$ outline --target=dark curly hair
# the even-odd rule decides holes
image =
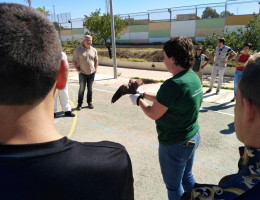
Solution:
[[[185,69],[188,69],[192,67],[194,62],[193,51],[193,44],[191,39],[187,37],[177,37],[179,38],[172,39],[166,42],[163,48],[164,51],[169,58],[174,57],[176,66],[177,65],[179,65]]]

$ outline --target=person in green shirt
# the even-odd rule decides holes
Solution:
[[[183,192],[191,191],[196,182],[192,173],[192,168],[195,151],[199,145],[200,139],[200,134],[198,122],[198,116],[203,97],[202,86],[199,78],[191,68],[193,65],[194,60],[193,53],[193,45],[191,39],[184,37],[178,37],[165,43],[163,49],[164,53],[164,63],[170,73],[174,76],[165,81],[161,86],[157,94],[145,93],[140,91],[136,94],[130,96],[132,103],[141,107],[145,114],[156,122],[159,144],[159,160],[162,174],[168,193],[169,200],[173,200],[178,199],[182,196]],[[152,102],[152,105],[147,104],[144,100],[144,98]]]

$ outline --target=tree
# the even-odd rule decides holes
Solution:
[[[110,18],[110,14],[103,14],[101,17],[100,9],[99,9],[94,12],[91,13],[90,16],[85,15],[85,18],[83,24],[83,25],[90,31],[86,33],[92,35],[93,39],[93,43],[98,43],[103,45],[107,47],[109,52],[109,57],[112,58],[111,49],[111,29]],[[126,19],[122,19],[117,16],[114,16],[114,20],[115,36],[116,38],[120,38],[121,33],[120,32],[125,28],[128,26],[128,20]]]
[[[46,10],[40,7],[38,7],[37,10],[38,10],[46,16],[50,16],[50,11],[46,11]]]
[[[225,14],[225,11],[223,11],[220,13],[220,17],[223,18],[226,16],[234,16],[235,14],[228,11],[227,10]]]
[[[216,10],[209,7],[206,7],[204,11],[203,10],[202,18],[206,19],[211,18],[219,18],[219,15],[216,11]]]
[[[254,15],[254,18],[250,20],[248,24],[245,26],[246,32],[245,30],[242,38],[244,42],[251,43],[253,45],[252,49],[257,50],[259,51],[260,47],[260,41],[259,37],[260,33],[260,29],[259,20],[257,15]]]
[[[55,28],[57,31],[62,30],[66,29],[65,28],[57,23],[58,22],[53,22],[53,24]]]
[[[244,43],[250,43],[253,45],[252,50],[259,50],[260,48],[260,41],[259,37],[260,33],[260,28],[258,19],[257,15],[254,15],[254,18],[250,20],[248,24],[246,26],[245,24],[245,29],[244,29],[240,27],[233,31],[226,30],[226,32],[221,34],[214,33],[210,36],[208,36],[204,39],[204,43],[208,48],[215,49],[216,45],[216,42],[218,38],[225,38],[226,42],[225,44],[231,47],[234,51],[239,52],[243,47]]]

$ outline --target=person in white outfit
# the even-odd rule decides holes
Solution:
[[[216,94],[218,95],[222,85],[223,81],[224,73],[228,62],[232,60],[236,57],[237,54],[228,46],[225,45],[225,39],[223,38],[221,38],[217,40],[217,46],[215,51],[215,55],[213,61],[214,65],[212,70],[211,77],[210,86],[206,93],[210,93],[212,90],[215,78],[216,78],[217,74],[219,75],[218,88],[217,86]],[[228,57],[231,55],[231,58]]]
[[[57,107],[57,103],[58,95],[59,97],[63,112],[65,113],[65,116],[74,117],[75,115],[76,114],[72,113],[71,106],[69,102],[68,88],[68,84],[66,82],[66,85],[64,89],[60,90],[57,89],[54,101],[54,117],[56,117]],[[66,62],[68,65],[66,53],[62,52],[62,59],[66,61]]]

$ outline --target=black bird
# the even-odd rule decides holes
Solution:
[[[120,97],[126,94],[136,94],[137,88],[142,85],[144,84],[148,84],[157,83],[157,82],[152,80],[146,79],[139,79],[133,80],[135,79],[130,79],[128,84],[124,84],[120,86],[113,96],[111,100],[111,103],[113,103],[117,101]]]

